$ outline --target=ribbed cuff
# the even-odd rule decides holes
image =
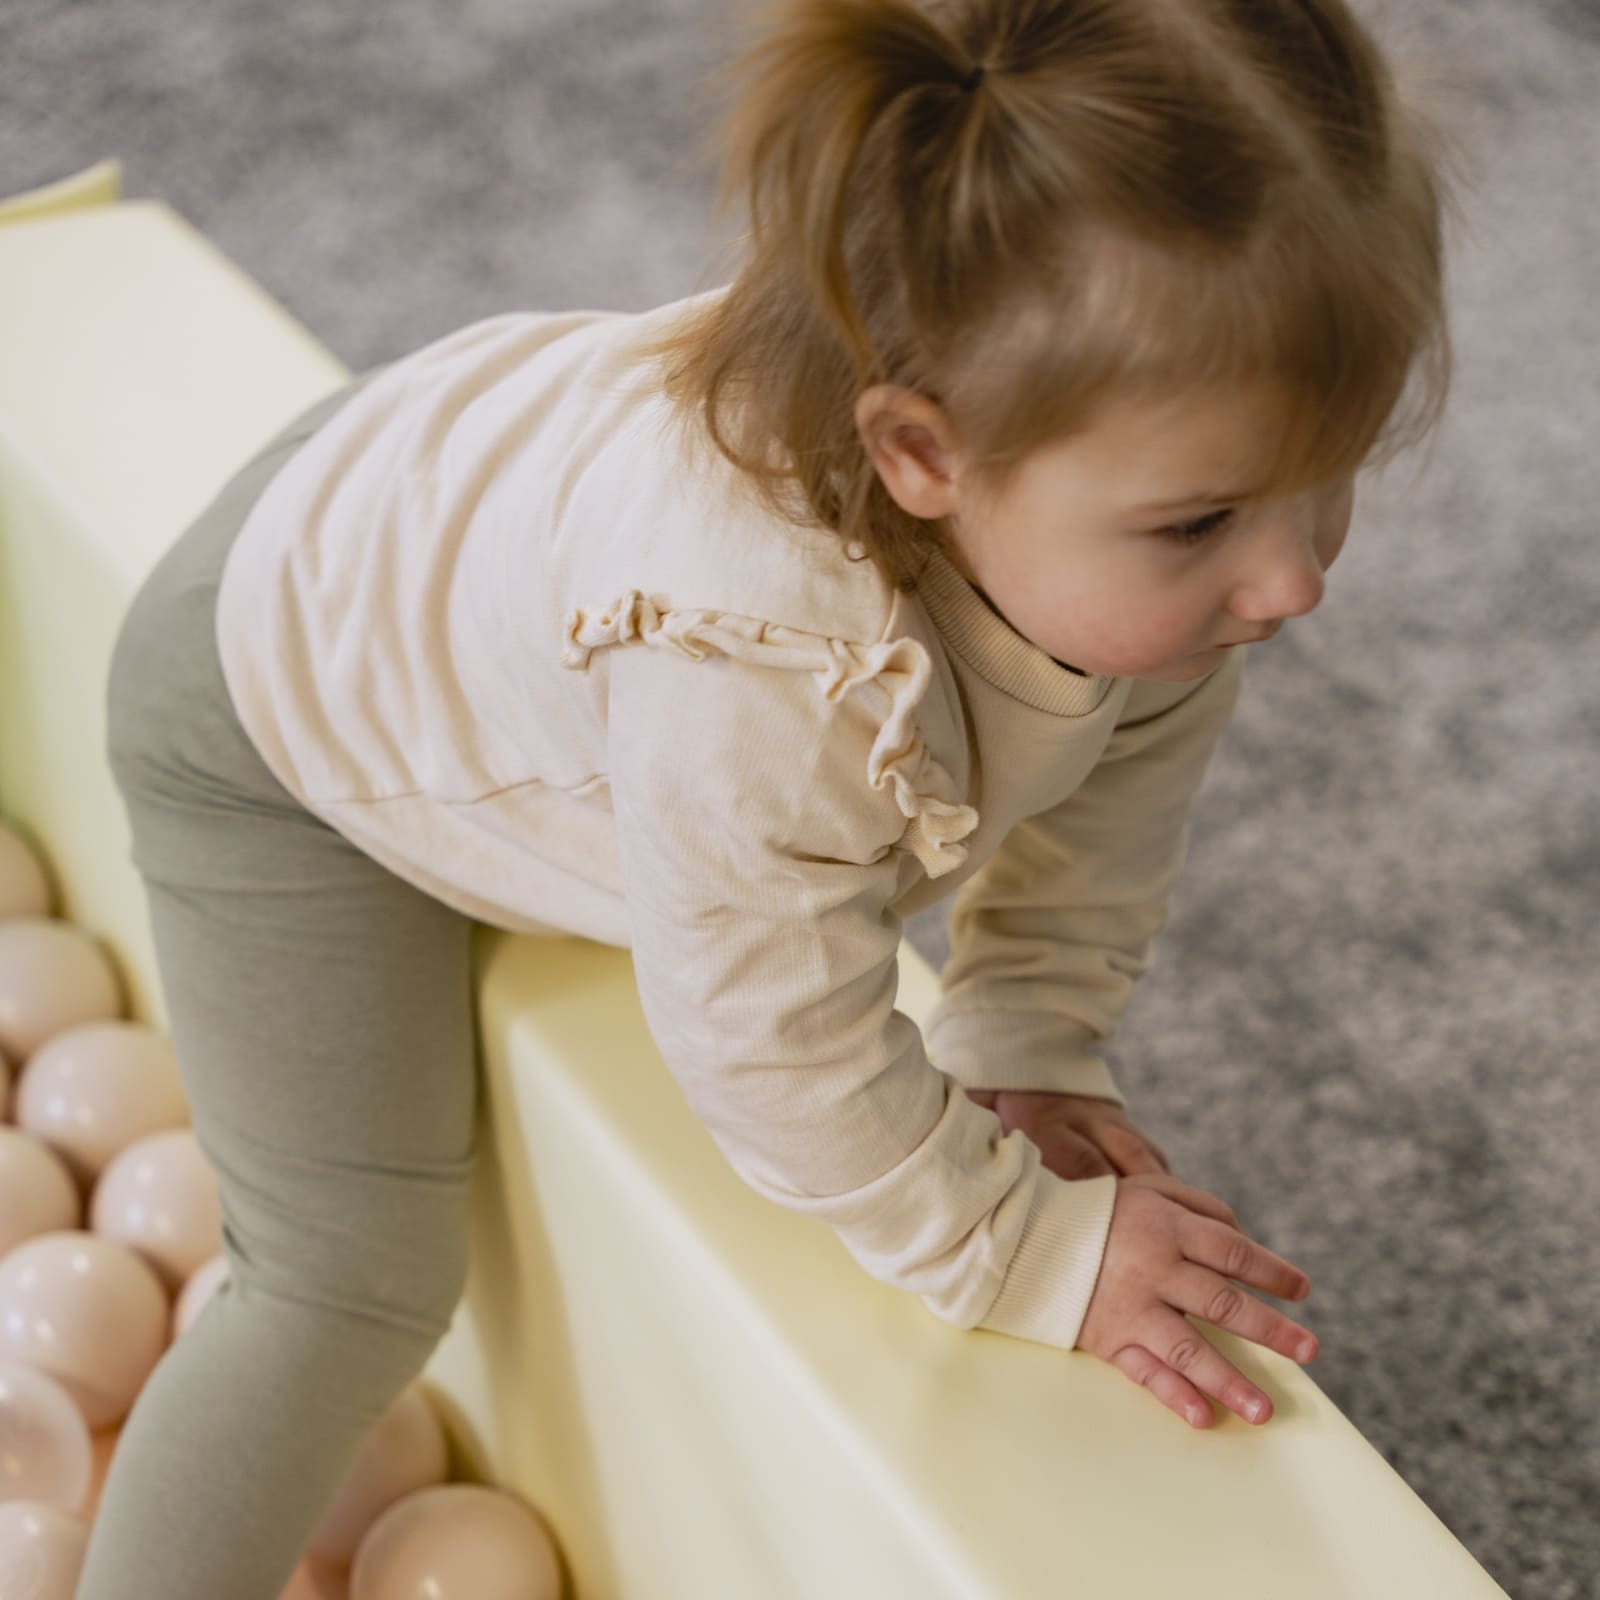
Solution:
[[[1098,1278],[1119,1181],[1113,1174],[1067,1182],[1041,1165],[1034,1201],[996,1300],[977,1327],[1065,1349],[1074,1347]]]

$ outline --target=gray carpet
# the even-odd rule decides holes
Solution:
[[[1600,1018],[1594,926],[1600,876],[1595,800],[1600,771],[1600,483],[1594,440],[1600,429],[1600,9],[1587,0],[1363,0],[1359,10],[1428,82],[1472,161],[1467,226],[1453,238],[1452,296],[1462,362],[1452,411],[1430,457],[1363,484],[1354,533],[1321,609],[1254,654],[1240,709],[1203,790],[1174,912],[1113,1053],[1121,1084],[1182,1175],[1232,1202],[1249,1228],[1312,1275],[1304,1316],[1323,1342],[1312,1376],[1516,1600],[1600,1596],[1600,1396],[1594,1363],[1600,1316],[1600,1102],[1592,1087]],[[0,42],[0,192],[53,180],[110,154],[124,159],[129,195],[166,199],[355,368],[390,358],[465,322],[511,308],[645,307],[711,284],[710,174],[698,160],[703,75],[725,46],[722,0],[463,0],[457,5],[58,0],[5,15]],[[943,911],[934,909],[911,930],[920,949],[943,960]]]

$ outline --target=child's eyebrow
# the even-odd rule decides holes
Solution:
[[[1234,501],[1250,499],[1260,491],[1253,489],[1243,489],[1229,492],[1199,492],[1177,498],[1131,507],[1132,514],[1142,514],[1172,510],[1193,506],[1220,505]]]

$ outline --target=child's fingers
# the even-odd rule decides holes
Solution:
[[[1307,1329],[1210,1269],[1184,1262],[1163,1279],[1160,1292],[1167,1303],[1179,1310],[1189,1312],[1242,1337],[1303,1364],[1315,1356],[1316,1337]]]
[[[1272,1398],[1226,1360],[1195,1326],[1172,1310],[1162,1309],[1146,1318],[1141,1344],[1123,1347],[1114,1358],[1115,1364],[1193,1426],[1206,1427],[1214,1421],[1208,1395],[1254,1426],[1267,1422],[1273,1414]]]
[[[1118,1350],[1112,1358],[1112,1364],[1134,1382],[1148,1389],[1155,1398],[1193,1426],[1205,1426],[1212,1418],[1210,1406],[1194,1385],[1142,1345],[1128,1344]]]
[[[1191,1222],[1185,1219],[1179,1230],[1179,1247],[1187,1260],[1227,1278],[1235,1279],[1281,1298],[1300,1299],[1309,1289],[1309,1277],[1285,1259],[1245,1235],[1235,1226],[1225,1229],[1212,1226],[1210,1218]],[[1210,1315],[1197,1307],[1185,1307],[1203,1315]]]
[[[1176,1178],[1169,1173],[1137,1175],[1141,1186],[1148,1187],[1201,1215],[1221,1222],[1234,1229],[1240,1228],[1234,1210],[1218,1197]]]
[[[1107,1120],[1094,1125],[1093,1138],[1123,1175],[1171,1173],[1170,1164],[1161,1150],[1149,1136],[1122,1123]]]

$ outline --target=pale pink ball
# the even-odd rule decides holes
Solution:
[[[295,1570],[286,1589],[280,1595],[279,1600],[347,1600],[349,1589],[348,1566],[307,1556]]]
[[[178,1128],[140,1138],[114,1158],[97,1180],[90,1206],[91,1229],[134,1248],[157,1270],[169,1291],[176,1292],[196,1269],[222,1249],[221,1214],[215,1174],[191,1128]]]
[[[448,1473],[448,1448],[438,1417],[417,1384],[409,1385],[368,1433],[337,1494],[306,1546],[311,1554],[348,1563],[370,1527],[390,1505],[416,1490],[444,1482]]]
[[[45,868],[39,855],[20,833],[0,823],[0,919],[30,916],[49,917],[52,905],[52,893]]]
[[[85,1504],[79,1512],[92,1523],[96,1517],[112,1462],[121,1439],[122,1429],[121,1423],[94,1430],[91,1434],[92,1464],[91,1480]]]
[[[84,1023],[57,1033],[29,1059],[17,1087],[17,1122],[26,1131],[57,1150],[79,1183],[87,1189],[116,1155],[146,1135],[188,1125],[189,1115],[171,1043],[161,1033],[143,1022],[116,1020]]]
[[[377,1521],[360,1544],[351,1573],[351,1600],[560,1600],[562,1580],[557,1548],[539,1516],[521,1500],[499,1489],[467,1484],[448,1484],[417,1491],[396,1502]]]
[[[14,1127],[0,1127],[0,1259],[28,1238],[47,1232],[76,1229],[82,1220],[82,1204],[79,1191],[67,1166],[48,1146]]]
[[[83,1230],[45,1234],[25,1242],[0,1261],[0,1358],[17,1359],[46,1371],[69,1391],[91,1429],[123,1419],[166,1348],[169,1304],[159,1276],[139,1255],[120,1243]]]
[[[85,1519],[48,1503],[34,1500],[0,1504],[0,1596],[22,1600],[73,1600],[89,1540],[90,1526]]]
[[[188,1278],[178,1296],[172,1318],[172,1339],[176,1340],[189,1330],[213,1295],[228,1278],[230,1273],[229,1262],[224,1254],[219,1253],[196,1269]]]
[[[119,1017],[124,1009],[120,978],[100,942],[78,927],[57,919],[23,917],[0,921],[0,1048],[25,1063],[39,1046],[62,1030],[85,1022]]]
[[[20,1362],[0,1359],[0,1502],[27,1500],[46,1501],[74,1514],[81,1511],[92,1473],[92,1448],[89,1428],[70,1394],[50,1376]]]

